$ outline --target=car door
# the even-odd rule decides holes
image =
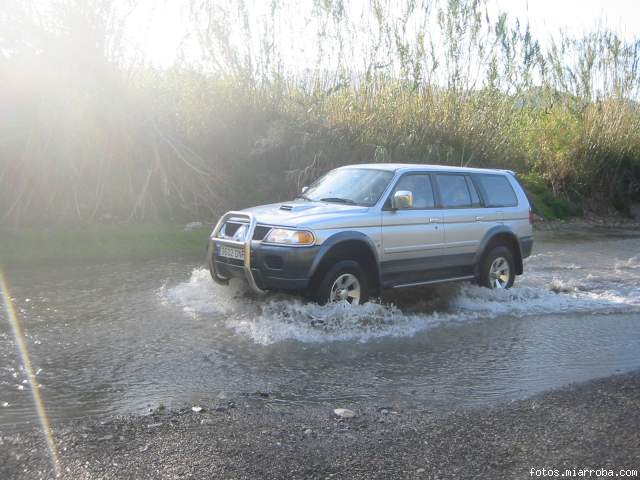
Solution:
[[[453,271],[461,267],[468,267],[472,265],[475,254],[485,234],[499,219],[499,215],[491,210],[483,208],[477,191],[471,179],[468,175],[460,173],[438,173],[435,177],[438,194],[443,213],[445,245],[443,256],[443,263]]]
[[[442,255],[444,244],[443,220],[442,213],[436,206],[434,190],[431,177],[428,173],[406,173],[399,179],[386,202],[382,212],[382,258],[381,267],[384,284],[410,283],[424,278],[424,272],[430,269],[434,264],[433,259]],[[393,210],[391,206],[391,199],[394,193],[400,190],[407,190],[413,192],[413,208]]]

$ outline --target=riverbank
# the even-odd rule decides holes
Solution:
[[[41,263],[63,263],[73,261],[128,259],[141,259],[156,258],[161,256],[174,257],[188,255],[204,255],[208,235],[211,230],[210,225],[195,222],[187,225],[165,224],[99,224],[80,226],[5,228],[0,229],[0,266],[28,266]]]
[[[548,221],[538,218],[534,224],[534,231],[552,231],[568,229],[610,228],[633,229],[640,229],[640,212],[633,219],[620,214],[607,216],[590,214],[563,219],[557,219]]]
[[[481,410],[455,411],[441,417],[425,411],[394,411],[383,406],[353,403],[342,405],[356,412],[355,418],[339,418],[329,408],[283,405],[258,393],[207,406],[197,413],[190,408],[169,412],[157,411],[148,416],[120,418],[98,423],[90,421],[66,424],[56,432],[65,479],[248,478],[350,478],[501,478],[508,479],[531,478],[530,469],[639,468],[638,446],[640,442],[640,371],[564,388],[531,398]],[[17,479],[50,478],[51,470],[42,434],[36,431],[0,436],[0,477]]]
[[[169,224],[98,224],[82,226],[50,227],[0,228],[0,266],[27,266],[43,263],[59,264],[68,262],[93,260],[97,261],[157,258],[161,256],[170,257],[204,255],[207,238],[211,230],[211,224],[196,222],[187,225]],[[609,228],[640,229],[640,219],[630,219],[621,215],[609,217],[590,215],[562,220],[538,221],[534,224],[535,231],[551,231],[576,228]]]

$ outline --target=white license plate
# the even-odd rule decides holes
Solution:
[[[244,260],[244,249],[231,247],[224,245],[220,245],[218,252],[219,256],[240,260]]]

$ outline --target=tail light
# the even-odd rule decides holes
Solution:
[[[529,210],[529,222],[532,226],[534,222],[534,214],[531,208]]]

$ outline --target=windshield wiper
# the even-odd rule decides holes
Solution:
[[[301,194],[296,197],[296,198],[300,198],[308,201],[312,201],[312,199],[307,196],[303,194]]]
[[[343,203],[346,204],[354,205],[358,204],[354,201],[350,199],[343,198],[337,197],[329,197],[325,198],[321,198],[320,201],[329,202]]]

